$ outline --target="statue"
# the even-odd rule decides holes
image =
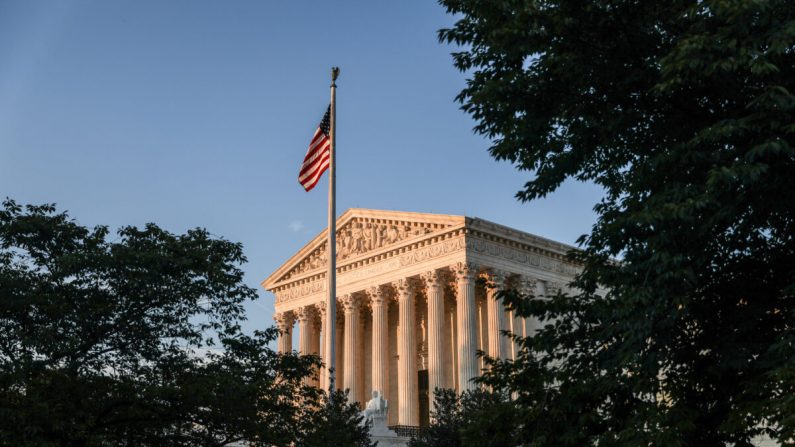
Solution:
[[[373,420],[374,424],[376,418],[382,418],[385,420],[388,409],[388,401],[383,398],[381,392],[378,390],[372,390],[372,399],[367,402],[364,412],[365,421],[369,420]]]
[[[387,444],[381,444],[382,442],[389,441],[390,438],[397,438],[397,434],[388,427],[387,413],[388,409],[388,401],[384,399],[381,390],[372,390],[372,399],[368,401],[363,412],[363,423],[370,423],[370,434],[375,440],[380,440],[379,445],[398,445],[391,442]]]

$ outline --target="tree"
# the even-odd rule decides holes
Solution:
[[[320,364],[317,357],[276,353],[267,347],[278,333],[272,328],[249,335],[241,333],[239,321],[244,318],[242,303],[257,296],[255,291],[242,283],[243,274],[238,265],[246,261],[240,244],[210,237],[206,230],[196,229],[176,236],[150,223],[143,228],[123,227],[112,240],[106,226],[86,229],[50,205],[23,207],[8,199],[0,212],[0,445],[33,446],[130,445],[194,445],[217,446],[244,441],[251,445],[290,445],[304,436],[305,408],[325,399],[323,391],[300,384]],[[359,430],[349,408],[340,404],[345,413],[335,421],[342,429]]]
[[[364,421],[364,417],[357,404],[348,403],[348,393],[336,389],[329,397],[324,393],[322,398],[312,405],[305,406],[299,419],[301,421],[300,436],[296,443],[296,447],[315,447],[338,446],[361,447],[376,447],[376,443],[370,441],[369,431],[371,424]]]
[[[408,447],[478,447],[487,445],[493,447],[514,447],[520,444],[518,425],[522,422],[515,405],[504,391],[489,391],[478,389],[464,392],[459,395],[452,389],[437,389],[434,393],[434,406],[430,426],[422,430],[417,438],[412,438]]]
[[[752,437],[763,432],[790,446],[795,436],[795,236],[795,119],[795,4],[785,1],[593,1],[441,0],[458,22],[439,33],[441,40],[462,46],[454,56],[454,66],[471,75],[458,99],[476,121],[476,131],[492,139],[490,154],[532,174],[517,198],[530,201],[553,192],[567,178],[593,182],[604,188],[604,197],[595,207],[598,218],[590,233],[578,239],[583,251],[571,255],[585,267],[573,285],[582,292],[545,299],[508,293],[502,297],[519,312],[542,320],[545,326],[535,337],[524,341],[523,357],[511,367],[498,368],[489,379],[513,388],[531,416],[545,422],[525,425],[524,441],[532,445],[747,445]]]

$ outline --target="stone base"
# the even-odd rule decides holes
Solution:
[[[390,429],[387,425],[387,420],[385,412],[384,414],[374,415],[371,419],[372,425],[370,429],[370,435],[372,440],[376,442],[379,447],[407,447],[410,437],[398,436],[396,432]]]
[[[396,436],[392,437],[371,436],[371,440],[376,442],[378,447],[406,447],[411,439],[409,438]]]

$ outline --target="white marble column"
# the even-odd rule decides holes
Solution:
[[[517,315],[515,311],[511,311],[512,320],[512,333],[520,337],[524,337],[524,322],[522,318]],[[518,353],[520,349],[520,343],[515,339],[511,339],[511,358],[515,361],[518,357]]]
[[[343,312],[337,312],[335,343],[335,385],[338,390],[344,390],[345,370],[344,364],[345,354],[345,343],[344,341],[345,325],[344,309],[341,302],[335,308],[344,310]]]
[[[329,355],[326,349],[326,342],[325,340],[328,335],[326,327],[327,324],[326,319],[326,302],[322,302],[316,305],[320,323],[320,337],[318,337],[319,341],[320,356],[325,366],[320,370],[318,386],[325,391],[327,387],[326,380],[327,382],[327,375],[325,371],[328,366],[327,364]]]
[[[446,321],[449,327],[449,337],[446,345],[446,349],[449,349],[449,355],[451,368],[448,371],[448,386],[460,393],[460,388],[458,382],[458,358],[457,354],[458,338],[457,319],[456,302],[454,298],[449,297],[448,302],[448,307],[446,317]]]
[[[471,263],[459,263],[454,266],[454,272],[456,276],[457,290],[458,348],[459,382],[459,391],[471,390],[476,388],[472,380],[478,376],[478,372],[476,352],[477,343],[476,320],[475,286],[477,271],[477,267]]]
[[[299,308],[296,312],[296,319],[298,323],[299,335],[299,345],[298,350],[301,355],[309,355],[311,348],[310,342],[311,336],[311,322],[312,314],[310,308],[306,306]]]
[[[370,309],[368,303],[364,301],[364,297],[360,296],[359,307],[359,326],[356,337],[357,362],[356,366],[357,372],[357,384],[356,388],[358,394],[354,396],[356,401],[358,401],[363,409],[369,399],[370,398],[366,397],[365,382],[366,369],[371,365],[366,365],[365,358],[366,320],[369,316]]]
[[[404,279],[393,282],[398,299],[399,307],[398,370],[398,424],[415,426],[419,425],[419,398],[418,391],[415,313],[414,290],[413,284],[408,279]]]
[[[349,390],[349,402],[358,402],[359,390],[359,376],[361,372],[358,367],[359,361],[359,350],[357,349],[359,342],[360,322],[361,316],[359,298],[347,293],[342,299],[342,303],[344,308],[345,322],[344,347],[345,354],[344,359],[344,388]]]
[[[276,326],[280,333],[277,342],[278,353],[290,353],[292,350],[292,341],[294,318],[293,314],[290,312],[282,312],[274,315],[274,319],[276,322]]]
[[[311,328],[310,339],[310,354],[320,357],[320,343],[321,321],[317,306],[312,306],[312,315],[310,323]],[[320,371],[315,369],[315,376],[309,381],[310,385],[317,387],[320,385],[319,381]]]
[[[542,297],[545,293],[543,282],[529,277],[521,277],[523,292],[526,296],[531,294],[535,297]],[[524,317],[524,336],[527,337],[534,335],[537,328],[535,322],[536,320],[532,317]]]
[[[305,306],[298,309],[296,313],[296,317],[298,322],[299,332],[299,354],[304,355],[310,355],[312,346],[311,342],[313,329],[313,311],[310,306]],[[305,377],[302,382],[306,385],[311,385],[311,377]]]
[[[434,411],[434,389],[448,387],[445,380],[446,376],[443,359],[443,343],[445,311],[442,280],[438,271],[432,270],[421,275],[425,283],[428,308],[428,369],[430,410]]]
[[[488,333],[488,327],[487,302],[484,289],[478,286],[476,281],[475,296],[475,301],[477,310],[476,315],[477,345],[476,350],[488,353],[489,351],[489,338],[491,334]],[[480,372],[485,368],[485,358],[477,355],[477,371]]]
[[[502,331],[506,329],[505,318],[505,314],[503,302],[497,299],[497,292],[503,289],[505,277],[504,271],[494,270],[489,275],[489,283],[486,289],[486,295],[488,319],[489,346],[488,355],[496,359],[505,359],[508,352],[507,347],[510,340],[506,337],[502,335]]]
[[[384,291],[381,287],[371,287],[367,291],[372,304],[372,362],[371,366],[372,370],[371,374],[372,378],[372,389],[380,391],[386,400],[389,388],[388,353],[388,299]]]

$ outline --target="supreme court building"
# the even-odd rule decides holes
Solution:
[[[494,296],[500,288],[518,288],[539,295],[554,295],[566,285],[580,269],[564,257],[572,247],[481,219],[462,216],[358,209],[348,209],[337,221],[337,266],[336,385],[350,391],[350,397],[362,405],[369,400],[373,390],[380,391],[389,402],[388,425],[418,426],[427,424],[434,388],[453,388],[460,392],[475,387],[471,380],[480,374],[483,366],[476,353],[479,348],[494,357],[511,358],[518,352],[510,338],[500,334],[505,330],[527,336],[537,328],[537,322],[512,316]],[[325,230],[306,245],[263,282],[262,286],[276,295],[276,323],[282,334],[277,345],[281,352],[291,352],[294,326],[299,332],[298,352],[322,355],[326,290],[326,234]]]

